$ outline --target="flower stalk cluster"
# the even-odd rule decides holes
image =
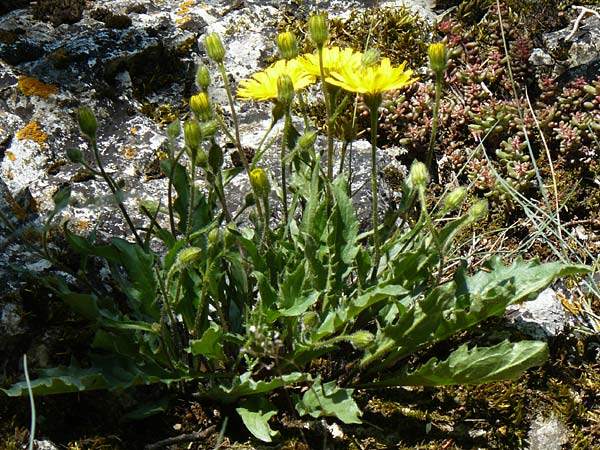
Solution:
[[[338,96],[340,92],[362,95],[370,113],[371,121],[371,174],[373,229],[373,244],[375,249],[374,272],[376,274],[380,256],[379,243],[377,163],[377,126],[378,110],[384,92],[403,87],[415,81],[412,70],[406,68],[406,62],[394,67],[389,58],[380,58],[379,51],[367,50],[364,54],[348,48],[326,47],[329,37],[327,21],[323,14],[316,14],[309,19],[309,34],[316,47],[316,53],[297,56],[297,45],[292,33],[286,32],[279,35],[277,42],[283,59],[255,74],[249,79],[241,82],[237,97],[244,100],[273,100],[283,108],[285,119],[281,153],[282,163],[281,167],[284,217],[288,217],[287,191],[286,186],[285,148],[292,125],[289,113],[294,91],[299,91],[320,79],[326,111],[327,138],[326,169],[326,182],[331,183],[333,179],[334,140],[333,131],[335,121],[339,112]]]

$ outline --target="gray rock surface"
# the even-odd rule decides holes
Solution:
[[[547,288],[534,300],[518,305],[512,305],[507,308],[506,315],[507,319],[513,324],[522,332],[534,339],[539,340],[544,340],[550,337],[555,337],[564,331],[566,327],[575,323],[572,316],[565,310],[561,301],[553,289]]]
[[[562,450],[564,444],[568,443],[569,437],[569,431],[565,424],[554,414],[550,414],[550,416],[546,417],[542,415],[537,416],[532,423],[527,436],[528,450]]]

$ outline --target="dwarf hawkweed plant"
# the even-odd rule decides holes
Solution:
[[[196,76],[200,93],[189,99],[193,116],[182,125],[177,121],[167,127],[169,151],[160,166],[168,181],[165,202],[143,204],[146,225],[136,228],[126,210],[122,212],[132,231],[132,240],[117,238],[98,243],[94,235],[76,236],[65,223],[63,231],[70,248],[81,256],[76,267],[63,267],[39,280],[78,314],[88,320],[95,334],[88,355],[70,366],[39,370],[29,386],[35,395],[102,389],[121,389],[162,382],[176,393],[232,404],[254,437],[268,442],[278,437],[271,421],[278,411],[273,395],[284,388],[298,416],[334,417],[345,423],[360,423],[361,412],[353,397],[354,390],[389,386],[482,383],[516,378],[529,367],[544,363],[548,351],[545,342],[500,340],[491,333],[484,345],[436,345],[493,317],[502,316],[507,306],[531,299],[558,277],[589,271],[587,266],[517,260],[507,264],[492,256],[484,270],[472,271],[466,261],[448,260],[456,234],[483,218],[488,204],[484,200],[466,208],[463,187],[448,194],[442,208],[429,208],[426,196],[429,173],[424,163],[415,162],[402,186],[405,201],[399,210],[388,211],[384,228],[378,225],[376,161],[377,112],[382,93],[416,81],[404,64],[394,68],[386,57],[366,64],[351,51],[325,47],[327,35],[314,28],[320,76],[330,94],[335,89],[363,95],[371,113],[371,175],[373,202],[373,228],[362,234],[349,189],[348,173],[322,170],[331,163],[332,154],[317,150],[317,132],[312,129],[296,130],[292,116],[298,92],[319,77],[302,67],[316,62],[313,54],[282,60],[239,84],[238,99],[273,102],[273,121],[284,119],[281,141],[281,190],[261,166],[260,153],[242,168],[227,166],[222,149],[230,140],[241,153],[243,149],[235,118],[232,132],[207,93],[211,78],[203,65]],[[224,67],[224,49],[217,35],[206,36],[207,53],[219,65],[226,90],[230,92]],[[79,110],[80,127],[94,149],[98,122],[89,109]],[[85,161],[81,152],[68,152],[73,162],[89,166],[116,190],[97,151],[94,164]],[[54,218],[68,205],[69,190],[55,196]],[[27,395],[27,383],[17,383],[3,391],[9,395]],[[285,205],[282,218],[271,217],[274,201]],[[111,280],[100,279],[93,268],[107,268]],[[333,104],[329,120],[335,119],[337,97],[324,97]],[[415,219],[406,227],[400,217],[407,212]],[[231,109],[236,109],[233,95],[228,95]],[[327,26],[321,17],[312,26]],[[238,192],[245,181],[248,194]],[[239,177],[242,182],[233,187],[231,181]],[[237,194],[241,202],[227,201]]]

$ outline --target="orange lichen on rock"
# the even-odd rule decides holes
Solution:
[[[11,161],[15,161],[16,160],[16,156],[13,152],[9,151],[6,151],[5,154],[7,158]]]
[[[37,96],[42,98],[46,98],[50,95],[59,93],[57,86],[51,84],[47,84],[41,81],[34,78],[25,76],[21,76],[18,81],[18,86],[20,90],[24,95],[29,96]]]
[[[124,154],[126,158],[130,160],[133,159],[134,159],[138,152],[137,149],[131,146],[128,146],[124,148]]]
[[[44,147],[47,139],[47,135],[41,128],[38,122],[32,121],[22,129],[17,132],[17,137],[19,140],[23,140],[27,139],[35,142],[42,147]]]
[[[181,26],[188,22],[190,18],[188,15],[190,11],[196,4],[196,0],[186,0],[179,4],[177,16],[179,16],[176,20],[177,24]]]

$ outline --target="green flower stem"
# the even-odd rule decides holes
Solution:
[[[203,278],[198,308],[196,312],[196,316],[194,322],[193,328],[191,331],[192,336],[199,340],[200,336],[200,327],[201,325],[203,312],[206,307],[207,297],[207,290],[209,282],[208,275],[210,272],[210,267],[213,261],[209,260],[207,263]]]
[[[160,329],[161,335],[165,343],[165,348],[171,367],[175,367],[175,361],[178,359],[174,356],[176,352],[175,347],[175,342],[178,340],[174,334],[176,333],[175,318],[171,309],[168,293],[168,288],[165,288],[162,276],[159,271],[158,267],[154,266],[155,273],[158,284],[159,292],[163,299],[163,304],[161,312],[161,318]],[[167,316],[172,326],[168,328],[167,321]]]
[[[436,181],[438,177],[437,163],[434,157],[434,148],[436,140],[439,121],[439,107],[441,99],[442,85],[443,80],[442,75],[436,75],[435,92],[435,96],[433,114],[432,130],[431,133],[427,158],[426,162],[426,166],[429,171],[431,177]]]
[[[325,79],[323,60],[323,48],[321,45],[318,49],[320,74],[321,84],[326,108],[327,138],[327,180],[329,184],[333,177],[333,124],[330,100],[330,94]]]
[[[300,107],[300,111],[304,121],[305,129],[305,130],[309,130],[311,126],[310,120],[307,113],[307,108],[303,92],[298,92],[297,94],[298,102]]]
[[[234,100],[232,94],[225,67],[223,63],[219,63],[218,65],[223,81],[227,96],[233,123],[235,136],[234,143],[240,155],[243,165],[248,177],[250,176],[250,167],[242,146],[239,131],[239,123],[235,109]],[[257,200],[256,203],[257,209],[259,216],[263,216],[259,201]],[[258,199],[257,191],[252,187],[253,193],[256,199]]]
[[[185,240],[189,245],[190,241],[190,236],[192,228],[193,222],[193,217],[195,197],[195,183],[196,161],[196,155],[197,154],[193,153],[191,158],[190,169],[190,190],[189,199],[188,214],[185,232]]]
[[[439,255],[439,261],[438,272],[436,276],[436,285],[440,285],[445,265],[445,250],[440,238],[439,234],[427,209],[425,194],[425,189],[421,186],[419,189],[419,201],[420,199],[422,213],[425,220],[425,224],[431,233],[433,243]]]
[[[172,144],[171,153],[169,156],[171,162],[168,176],[167,195],[168,209],[171,232],[175,238],[177,230],[175,223],[175,217],[173,203],[173,179],[175,171],[175,167],[185,150],[186,149],[181,149],[175,157],[174,152],[174,144]]]
[[[282,199],[283,209],[283,213],[284,223],[287,223],[288,219],[288,211],[287,188],[286,163],[285,162],[285,152],[289,133],[289,129],[291,126],[291,117],[289,107],[285,113],[285,121],[283,131],[280,156],[281,172]],[[265,217],[265,227],[268,220],[268,217]]]
[[[110,176],[105,172],[102,161],[99,154],[99,150],[97,144],[96,139],[91,139],[91,142],[95,159],[101,174],[103,178],[106,182],[113,195],[117,201],[117,204],[123,215],[130,229],[133,234],[137,244],[144,249],[144,244],[138,233],[136,228],[133,223],[124,205],[117,195],[118,189],[116,185]]]
[[[372,95],[365,95],[365,103],[369,109],[370,115],[371,141],[371,175],[372,197],[373,233],[374,256],[373,265],[372,281],[375,281],[378,271],[379,264],[381,256],[380,251],[379,226],[378,215],[378,195],[377,172],[377,160],[376,156],[377,144],[378,109],[382,100],[381,94],[374,94]]]

